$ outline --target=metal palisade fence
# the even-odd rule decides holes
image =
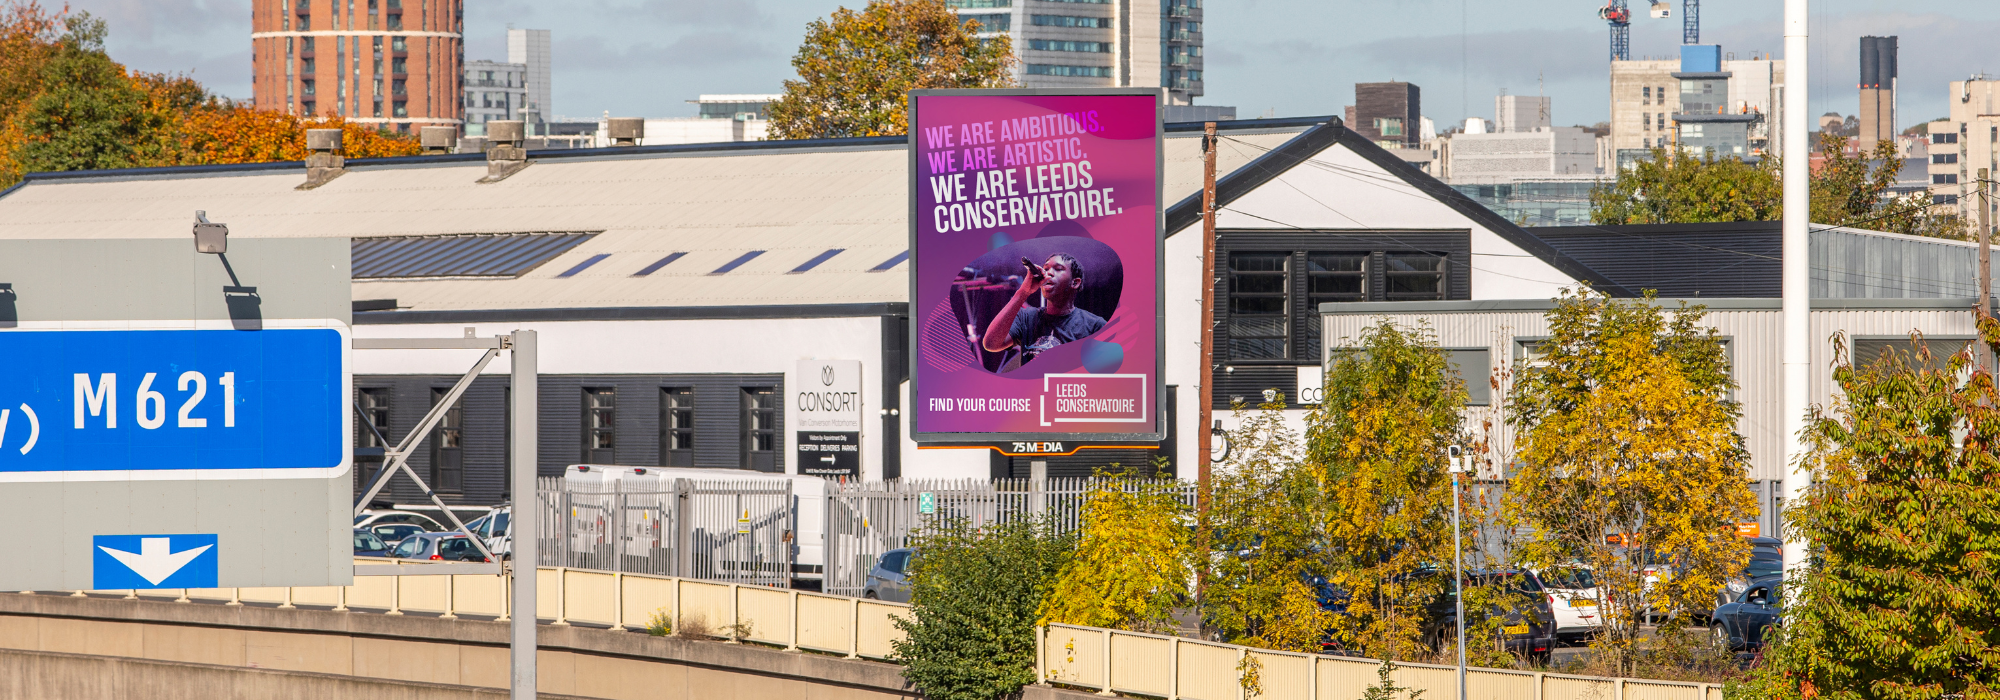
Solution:
[[[883,482],[826,482],[823,491],[804,492],[797,482],[778,479],[742,480],[669,480],[631,484],[619,481],[581,483],[546,476],[541,481],[540,565],[778,586],[819,578],[823,592],[861,597],[866,589],[868,573],[883,552],[908,546],[915,534],[933,525],[956,524],[975,528],[1039,517],[1058,533],[1081,529],[1086,496],[1101,484],[1123,489],[1168,488],[1192,507],[1195,496],[1194,484],[1179,481],[1083,478],[975,480],[894,480]]]
[[[798,556],[796,515],[789,483],[769,480],[668,480],[664,488],[649,485],[636,488],[617,481],[602,483],[575,483],[556,478],[541,479],[540,565],[693,578],[782,587],[790,585]]]
[[[929,526],[955,523],[974,528],[1039,517],[1058,533],[1081,529],[1085,502],[1089,493],[1103,483],[1124,489],[1169,488],[1192,508],[1196,486],[1183,481],[1087,478],[1055,478],[1051,479],[941,480],[898,480],[841,484],[828,494],[826,535],[828,568],[822,590],[830,594],[863,596],[869,571],[883,552],[909,546],[914,535]]]

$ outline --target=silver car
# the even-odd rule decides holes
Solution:
[[[899,548],[882,553],[868,574],[864,594],[864,598],[906,603],[910,601],[910,589],[907,573],[916,556],[915,549]]]

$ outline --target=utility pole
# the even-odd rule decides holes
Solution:
[[[1457,659],[1456,672],[1458,687],[1458,700],[1468,700],[1466,668],[1466,631],[1463,594],[1464,572],[1461,537],[1461,495],[1460,476],[1469,471],[1468,465],[1469,461],[1460,445],[1451,445],[1447,449],[1453,496],[1452,522],[1454,555],[1454,575],[1453,594],[1455,606],[1455,622],[1457,629]]]
[[[1992,302],[1990,249],[1989,244],[1991,229],[1990,215],[1992,208],[1989,199],[1990,186],[1989,181],[1989,169],[1982,168],[1978,170],[1977,185],[1979,189],[1978,246],[1979,307],[1985,315],[1991,316],[1993,312]]]
[[[1204,172],[1202,202],[1202,254],[1198,264],[1203,282],[1199,288],[1201,309],[1199,396],[1197,435],[1197,508],[1199,549],[1202,559],[1197,585],[1197,595],[1204,594],[1208,575],[1209,522],[1208,517],[1212,493],[1211,464],[1213,433],[1212,418],[1214,367],[1215,296],[1217,287],[1215,258],[1216,250],[1215,218],[1217,129],[1215,122],[1207,122],[1203,130]]]
[[[1810,400],[1810,338],[1809,235],[1810,213],[1807,127],[1809,82],[1808,0],[1785,0],[1785,55],[1787,63],[1783,134],[1784,138],[1782,252],[1782,434],[1786,448],[1784,464],[1795,465],[1782,481],[1785,506],[1802,502],[1811,478],[1810,469],[1804,466],[1805,445],[1802,436]],[[1786,583],[1802,584],[1807,564],[1808,542],[1787,538],[1783,549]]]

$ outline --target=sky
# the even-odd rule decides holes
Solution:
[[[1608,119],[1608,31],[1596,14],[1600,0],[1206,0],[1207,93],[1197,103],[1237,106],[1239,117],[1341,114],[1357,82],[1405,80],[1421,87],[1423,112],[1445,129],[1470,116],[1492,118],[1495,94],[1550,95],[1556,124],[1590,124]],[[613,116],[692,117],[699,93],[779,93],[806,25],[843,5],[860,5],[864,0],[467,0],[466,60],[505,60],[505,31],[510,26],[552,30],[554,114],[579,119]],[[2000,2],[1921,3],[1878,0],[1813,0],[1810,93],[1814,114],[1857,111],[1858,36],[1900,35],[1900,127],[1948,114],[1948,81],[2000,68],[1991,37],[2000,36]],[[250,97],[249,0],[69,0],[69,6],[108,20],[110,55],[138,70],[190,74],[221,96]],[[1703,10],[1702,40],[1742,59],[1754,53],[1782,55],[1782,0],[1711,0]],[[1677,56],[1681,30],[1680,0],[1673,0],[1673,19],[1646,17],[1647,0],[1633,0],[1632,58]]]

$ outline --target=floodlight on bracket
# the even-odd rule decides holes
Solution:
[[[226,254],[228,229],[226,224],[210,222],[207,218],[204,210],[197,210],[193,232],[197,252],[209,254]]]

